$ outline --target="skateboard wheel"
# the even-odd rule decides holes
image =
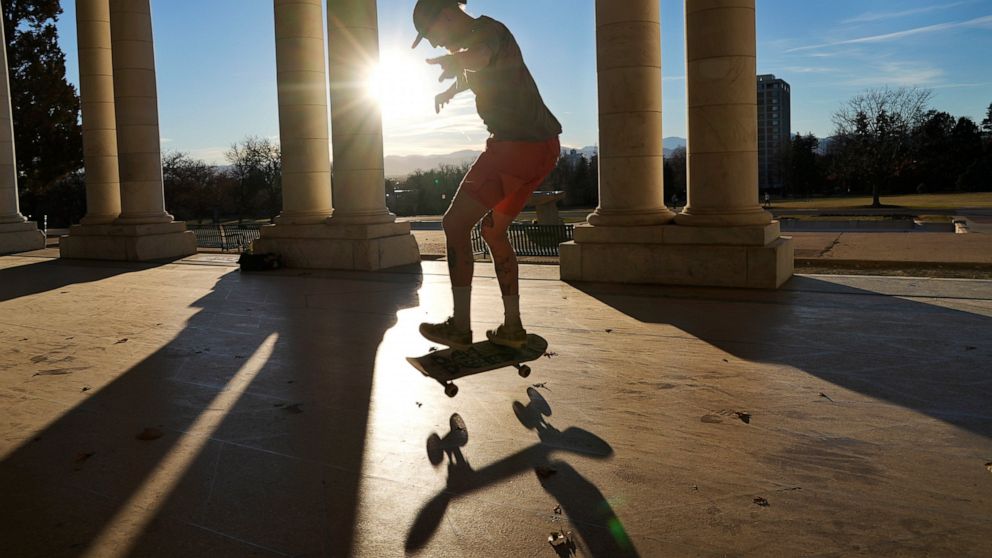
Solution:
[[[445,393],[448,397],[452,398],[456,396],[459,390],[459,388],[454,384],[449,384],[445,386]]]
[[[524,365],[520,367],[519,366],[518,372],[521,378],[527,378],[531,373],[531,369],[528,365]]]

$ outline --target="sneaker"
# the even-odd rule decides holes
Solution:
[[[527,331],[521,327],[511,328],[501,324],[496,330],[487,330],[486,335],[489,341],[496,345],[504,346],[519,350],[526,348],[527,344]]]
[[[452,348],[463,349],[470,347],[472,344],[472,330],[465,331],[460,329],[455,326],[453,317],[452,317],[441,323],[434,324],[425,322],[420,325],[419,331],[426,339]]]

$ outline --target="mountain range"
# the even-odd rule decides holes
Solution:
[[[390,155],[385,157],[385,175],[390,178],[403,178],[419,170],[428,170],[436,168],[441,165],[452,165],[456,166],[473,162],[482,152],[468,149],[446,154],[398,156]],[[664,141],[664,156],[669,156],[675,149],[686,146],[686,139],[679,137],[666,137]],[[574,149],[574,150],[588,159],[597,154],[598,146],[588,146],[580,148],[568,147],[563,146],[562,151],[564,155]]]

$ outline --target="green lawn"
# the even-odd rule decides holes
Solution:
[[[992,191],[981,193],[939,194],[888,196],[881,197],[881,203],[886,206],[894,206],[917,209],[953,209],[965,207],[980,208],[992,208]],[[842,209],[863,208],[870,207],[872,200],[870,196],[862,197],[840,197],[805,200],[779,200],[772,203],[772,209]]]

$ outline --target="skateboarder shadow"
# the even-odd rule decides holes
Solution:
[[[422,507],[407,535],[406,548],[408,552],[421,549],[430,541],[440,524],[451,501],[529,470],[533,470],[543,489],[555,499],[588,553],[593,556],[638,556],[637,552],[609,503],[601,491],[566,462],[552,458],[555,452],[568,452],[608,460],[613,454],[613,449],[605,440],[581,428],[570,427],[561,432],[546,420],[553,413],[547,402],[535,388],[527,388],[529,401],[526,405],[518,401],[513,402],[514,413],[523,426],[537,432],[540,442],[476,471],[461,452],[468,442],[468,432],[463,419],[455,413],[450,420],[450,432],[442,437],[435,433],[428,438],[427,451],[430,462],[438,467],[446,456],[448,460],[448,485]],[[570,556],[575,550],[574,546],[563,545],[554,548],[562,556]],[[562,524],[549,524],[549,532],[561,528]]]

